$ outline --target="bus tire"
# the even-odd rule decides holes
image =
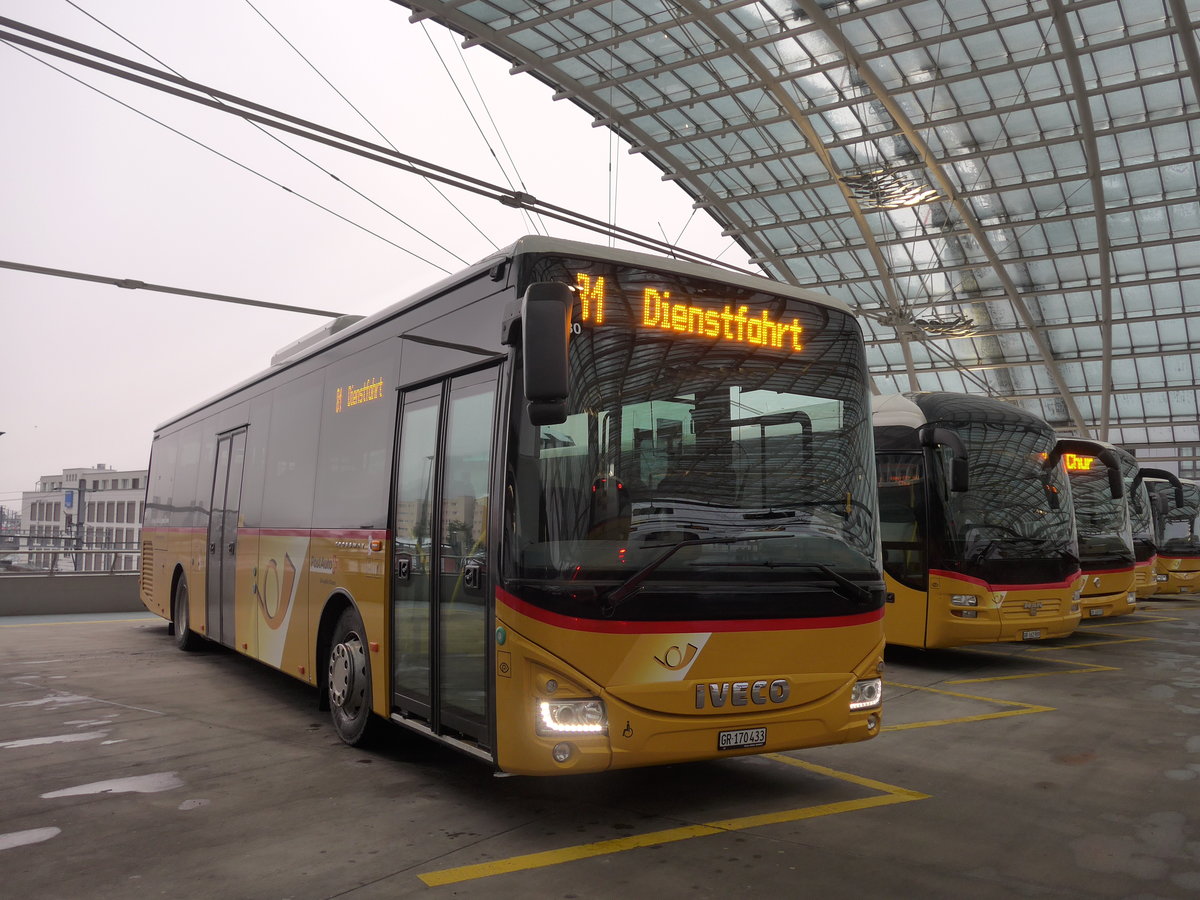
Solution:
[[[200,643],[200,637],[194,632],[190,630],[190,617],[188,601],[189,595],[186,578],[181,576],[176,585],[172,605],[172,621],[174,628],[174,640],[178,649],[189,652],[199,649]]]
[[[350,606],[342,612],[334,628],[327,657],[327,694],[333,726],[340,739],[348,745],[355,746],[365,743],[374,732],[371,708],[371,672],[364,626],[356,610]]]

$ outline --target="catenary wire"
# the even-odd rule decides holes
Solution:
[[[450,270],[423,257],[411,250],[329,208],[210,146],[90,84],[65,71],[52,63],[34,55],[20,47],[13,47],[18,51],[103,96],[110,100],[208,151],[329,214],[377,238],[420,261],[446,274],[451,274]]]
[[[288,150],[331,178],[396,221],[414,233],[448,254],[461,264],[468,264],[466,260],[428,235],[424,233],[414,225],[402,218],[394,212],[390,210],[327,169],[319,163],[288,143],[269,129],[259,123],[247,120],[247,123],[278,144]],[[183,77],[180,72],[172,67],[137,43],[98,18],[93,14],[79,6],[74,0],[66,0],[67,3],[108,31],[120,39],[159,64],[165,69],[180,77]],[[351,223],[386,241],[394,246],[398,246],[393,242],[389,241],[372,231],[357,223],[351,222]],[[444,267],[438,266],[418,256],[416,257],[422,261],[427,263],[443,272],[449,272]],[[272,179],[267,178],[249,167],[242,166],[255,174],[265,178],[269,181]],[[283,188],[302,198],[308,201],[308,198],[288,188]],[[319,204],[313,203],[322,209],[326,209]],[[351,221],[344,217],[338,216],[345,221]],[[369,121],[368,124],[374,127]],[[350,104],[353,109],[354,104]],[[60,72],[63,70],[55,69]],[[103,91],[98,91],[103,94]]]
[[[394,150],[398,151],[392,141],[340,90],[335,86],[305,54],[301,51],[249,0],[245,0],[246,5],[250,7],[279,38],[359,116],[365,124],[377,134],[381,140]],[[495,250],[499,246],[485,233],[479,228],[478,224],[460,208],[450,200],[437,184],[425,178],[427,184],[464,220],[476,230]],[[405,221],[405,225],[446,252],[465,265],[468,261],[421,232]]]
[[[229,295],[179,288],[136,280],[97,275],[15,262],[0,259],[0,268],[111,285],[127,289],[139,289],[184,296],[305,314],[336,318],[346,314],[340,312],[251,299]]]
[[[494,200],[510,207],[536,210],[542,215],[591,231],[620,238],[630,244],[678,258],[752,275],[761,274],[691,251],[670,245],[658,239],[539,199],[522,192],[515,192],[478,178],[316,124],[218,90],[21,23],[1,16],[0,25],[16,31],[0,31],[0,38],[140,84],[227,113],[254,120],[278,129],[415,174],[423,174],[447,184]],[[245,107],[238,109],[219,103],[218,98]],[[100,59],[107,60],[115,65],[104,64]],[[133,71],[125,71],[115,66],[122,66]],[[47,45],[34,38],[50,41]]]

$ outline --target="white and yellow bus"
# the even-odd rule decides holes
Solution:
[[[1177,497],[1173,486],[1166,480],[1148,480],[1147,484],[1159,503],[1156,516],[1157,568],[1157,594],[1200,593],[1200,537],[1197,533],[1197,524],[1200,513],[1200,484],[1190,479],[1179,479],[1181,498]]]
[[[873,415],[885,574],[889,594],[885,623],[887,643],[929,649],[1008,641],[1039,641],[1069,635],[1080,622],[1081,575],[1069,485],[1052,426],[1013,405],[982,396],[943,392],[916,392],[875,397]]]
[[[1175,474],[1165,470],[1142,467],[1136,469],[1132,483],[1127,488],[1134,545],[1135,561],[1134,589],[1138,599],[1144,599],[1152,596],[1158,591],[1159,579],[1167,580],[1157,572],[1157,537],[1155,533],[1154,512],[1156,502],[1166,502],[1167,497],[1157,501],[1150,491],[1147,480],[1163,481],[1170,485],[1169,494],[1179,506],[1185,503],[1181,483]],[[1122,456],[1122,471],[1128,478],[1128,468]]]
[[[1108,442],[1089,439],[1067,438],[1059,441],[1064,464],[1070,477],[1079,545],[1080,564],[1084,575],[1084,584],[1080,600],[1082,619],[1127,615],[1136,608],[1135,575],[1135,550],[1131,519],[1131,508],[1126,496],[1126,487],[1132,485],[1137,473],[1137,462],[1131,455]]]
[[[577,773],[868,740],[880,732],[884,586],[880,566],[867,371],[861,330],[848,308],[824,295],[706,266],[534,236],[393,307],[294,348],[268,370],[163,424],[155,434],[150,465],[141,591],[146,608],[170,620],[181,649],[215,641],[316,686],[340,737],[353,745],[387,719],[517,774]]]

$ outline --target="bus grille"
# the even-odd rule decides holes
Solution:
[[[143,594],[147,596],[152,593],[153,583],[153,544],[149,541],[143,541],[141,557],[142,562],[140,576],[140,586]]]
[[[1049,597],[1025,599],[1021,598],[1006,599],[1001,606],[1003,616],[1025,617],[1036,618],[1040,616],[1060,615],[1062,606],[1061,598]]]

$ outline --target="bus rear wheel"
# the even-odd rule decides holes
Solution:
[[[343,742],[353,746],[366,742],[372,734],[371,696],[371,675],[365,631],[358,613],[351,607],[341,614],[334,629],[328,657],[327,682],[328,697],[332,721],[336,732]]]
[[[172,621],[174,625],[174,639],[177,647],[181,650],[190,652],[199,649],[200,639],[196,633],[190,630],[189,603],[189,595],[186,578],[181,576],[176,586],[172,604]]]

